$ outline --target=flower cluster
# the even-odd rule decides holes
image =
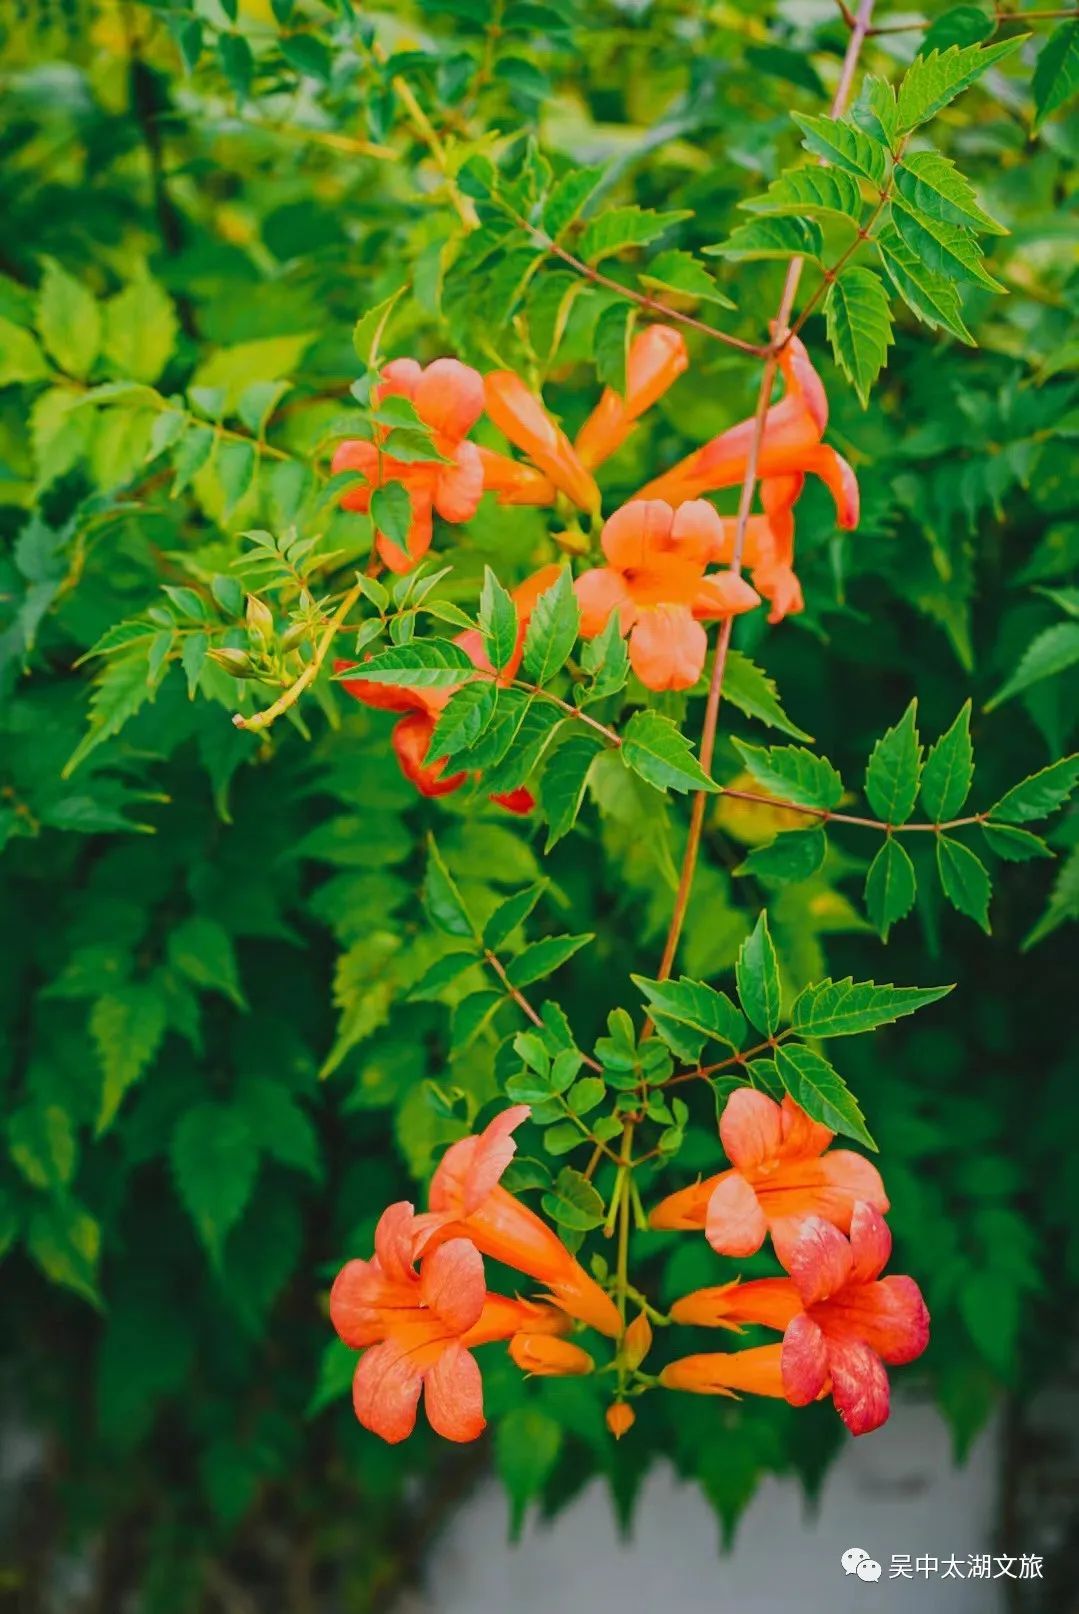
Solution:
[[[883,1185],[872,1163],[846,1150],[829,1151],[833,1135],[786,1098],[781,1105],[752,1088],[734,1091],[721,1119],[721,1137],[732,1168],[661,1203],[651,1216],[657,1228],[702,1227],[717,1252],[745,1256],[759,1249],[767,1233],[788,1276],[704,1288],[675,1301],[669,1321],[733,1330],[755,1324],[782,1333],[782,1342],[734,1352],[690,1355],[667,1364],[653,1384],[705,1394],[756,1393],[804,1406],[830,1392],[844,1422],[853,1435],[876,1429],[889,1415],[889,1389],[884,1367],[913,1361],[928,1343],[928,1315],[917,1285],[909,1277],[880,1277],[891,1250]],[[452,1144],[432,1177],[428,1212],[417,1215],[407,1202],[390,1206],[379,1220],[372,1259],[349,1261],[333,1283],[331,1321],[345,1344],[362,1351],[353,1385],[355,1414],[363,1425],[393,1443],[411,1434],[422,1390],[431,1427],[452,1441],[474,1440],[484,1428],[481,1379],[472,1348],[508,1340],[511,1358],[526,1373],[549,1376],[590,1373],[596,1365],[591,1354],[566,1335],[579,1323],[619,1343],[615,1364],[633,1374],[652,1345],[652,1329],[643,1311],[627,1327],[613,1299],[580,1265],[551,1227],[500,1184],[515,1151],[514,1130],[531,1112],[521,1104],[499,1113],[483,1132]],[[487,1291],[483,1258],[488,1257],[545,1286],[539,1298],[508,1297]],[[608,1426],[618,1439],[634,1423],[633,1409],[620,1399],[609,1408]]]
[[[808,1118],[787,1096],[780,1105],[759,1091],[742,1087],[729,1096],[719,1129],[731,1169],[666,1199],[651,1214],[656,1228],[703,1228],[711,1247],[723,1254],[742,1257],[756,1252],[769,1234],[776,1256],[788,1275],[699,1290],[674,1303],[672,1321],[739,1330],[746,1323],[782,1332],[782,1343],[758,1346],[736,1353],[705,1353],[676,1360],[663,1370],[660,1381],[669,1388],[724,1395],[742,1391],[784,1398],[793,1405],[803,1406],[830,1392],[843,1422],[855,1436],[878,1428],[889,1415],[889,1389],[884,1367],[914,1361],[928,1346],[929,1315],[917,1284],[908,1276],[879,1277],[891,1253],[891,1236],[883,1217],[889,1206],[878,1171],[869,1161],[850,1151],[829,1149],[834,1134]]]

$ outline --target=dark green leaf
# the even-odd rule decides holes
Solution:
[[[1044,120],[1067,103],[1079,90],[1079,28],[1075,19],[1068,19],[1053,31],[1040,51],[1034,72],[1032,86],[1036,110],[1033,128],[1038,129]]]
[[[876,1145],[865,1124],[865,1120],[859,1105],[840,1075],[824,1057],[804,1044],[783,1044],[776,1049],[775,1062],[784,1089],[811,1119],[844,1136],[849,1137],[875,1151]]]
[[[741,946],[736,963],[736,978],[739,1001],[747,1019],[767,1037],[773,1036],[779,1026],[781,1003],[781,993],[777,955],[770,934],[766,912],[762,911],[753,930]]]
[[[827,836],[822,828],[809,828],[802,830],[783,831],[769,844],[752,849],[743,861],[734,871],[738,876],[749,876],[784,883],[809,879],[822,867],[827,851]]]
[[[549,682],[565,663],[576,641],[580,619],[580,613],[568,566],[561,571],[557,581],[540,595],[533,609],[525,637],[523,657],[525,669],[532,680],[541,686]]]
[[[836,982],[829,978],[804,988],[792,1005],[791,1026],[799,1035],[809,1038],[843,1036],[871,1031],[888,1024],[944,997],[953,990],[952,986],[926,988],[879,985],[872,982],[855,982],[849,977]]]
[[[970,734],[971,703],[968,699],[951,726],[930,750],[923,770],[920,789],[922,806],[932,822],[937,823],[957,817],[967,799],[974,776],[973,750]]]
[[[544,767],[539,786],[539,803],[549,827],[545,851],[549,851],[573,826],[578,816],[592,762],[602,747],[599,738],[588,733],[572,734],[551,751]]]
[[[844,270],[832,283],[825,302],[826,325],[836,362],[853,385],[864,407],[868,404],[869,391],[886,362],[887,350],[893,338],[889,299],[880,278],[870,269],[854,265]]]
[[[661,790],[670,789],[683,793],[695,790],[717,791],[718,787],[701,768],[688,740],[669,719],[651,710],[635,712],[624,730],[620,754],[624,763],[648,783]]]
[[[365,680],[409,687],[447,689],[464,682],[465,677],[475,675],[476,668],[464,650],[451,641],[431,638],[391,647],[363,662],[362,675]],[[336,675],[339,680],[357,676],[354,668]]]
[[[917,702],[915,698],[910,704],[900,721],[886,732],[876,743],[869,759],[865,783],[865,794],[874,813],[888,825],[904,824],[910,817],[917,799],[921,768],[922,751],[917,728]]]
[[[588,1231],[601,1225],[606,1214],[603,1200],[593,1185],[579,1172],[569,1167],[563,1166],[551,1190],[542,1196],[543,1209],[549,1218],[560,1225],[581,1231]]]
[[[801,747],[791,746],[764,748],[735,739],[732,742],[752,776],[770,793],[783,801],[805,806],[832,809],[838,805],[843,795],[843,785],[841,777],[829,761]]]
[[[938,835],[937,840],[937,861],[942,887],[949,902],[962,913],[974,919],[985,932],[990,932],[988,912],[991,889],[989,875],[979,858],[962,843],[946,835]]]
[[[518,989],[546,977],[562,966],[582,948],[595,938],[592,933],[545,938],[529,945],[509,963],[506,974],[510,984]]]
[[[489,566],[485,566],[479,613],[479,626],[484,638],[484,647],[491,666],[497,670],[505,669],[517,650],[518,630],[517,609],[512,599]]]
[[[893,923],[905,917],[913,905],[916,893],[916,880],[914,868],[909,856],[896,837],[888,837],[878,850],[868,871],[865,888],[865,900],[870,919],[885,941]]]
[[[793,112],[792,117],[803,133],[803,143],[808,150],[836,167],[869,180],[879,187],[886,177],[888,164],[887,151],[874,137],[847,120]]]
[[[1068,800],[1079,779],[1079,752],[1060,760],[1030,776],[1007,792],[989,811],[989,817],[994,820],[1015,823],[1024,823],[1045,818]]]
[[[986,822],[980,826],[989,849],[1005,861],[1022,862],[1038,858],[1052,858],[1054,854],[1044,840],[1030,832],[1014,826]]]

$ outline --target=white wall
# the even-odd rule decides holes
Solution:
[[[603,1486],[597,1482],[551,1525],[531,1523],[517,1547],[507,1544],[507,1507],[493,1481],[468,1498],[431,1554],[424,1594],[407,1599],[399,1614],[720,1614],[901,1614],[1004,1614],[999,1580],[889,1579],[892,1554],[935,1555],[940,1560],[990,1550],[996,1507],[998,1441],[993,1429],[982,1437],[963,1469],[953,1467],[948,1432],[933,1408],[901,1401],[885,1429],[850,1443],[827,1477],[819,1510],[811,1515],[796,1483],[772,1480],[762,1487],[741,1523],[732,1554],[719,1555],[717,1523],[699,1492],[678,1482],[670,1470],[655,1471],[640,1498],[633,1541],[621,1542]],[[848,1547],[862,1547],[883,1564],[882,1580],[872,1584],[844,1574],[839,1557]]]

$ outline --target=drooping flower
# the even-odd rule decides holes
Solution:
[[[337,1276],[329,1299],[331,1320],[343,1343],[362,1351],[353,1380],[353,1405],[360,1424],[394,1444],[412,1433],[421,1391],[431,1427],[449,1440],[463,1442],[477,1438],[485,1426],[479,1368],[463,1341],[482,1315],[486,1294],[482,1257],[466,1238],[452,1238],[423,1259],[417,1271],[415,1263],[415,1219],[411,1205],[404,1201],[387,1207],[376,1228],[373,1259],[349,1261]]]
[[[860,1201],[853,1209],[849,1240],[820,1216],[807,1219],[783,1259],[802,1307],[787,1325],[782,1343],[782,1374],[787,1400],[802,1406],[818,1398],[829,1385],[836,1408],[851,1434],[864,1434],[882,1425],[888,1417],[890,1394],[885,1366],[909,1363],[925,1352],[929,1337],[929,1314],[917,1283],[908,1276],[879,1277],[891,1253],[892,1237],[883,1217],[873,1206]]]
[[[800,339],[791,338],[779,354],[779,366],[786,384],[786,396],[768,409],[757,464],[758,478],[794,477],[812,473],[824,480],[835,500],[839,527],[850,530],[858,524],[858,485],[851,466],[833,449],[821,441],[828,422],[828,405],[823,386]],[[748,419],[727,430],[644,487],[636,497],[664,499],[674,504],[728,487],[739,486],[745,476],[749,451],[755,432],[755,421]]]
[[[516,1332],[509,1342],[509,1353],[516,1365],[529,1374],[537,1376],[576,1376],[591,1373],[594,1369],[594,1360],[588,1352],[573,1342],[549,1333]]]
[[[688,367],[688,356],[683,335],[671,326],[653,325],[637,334],[630,345],[626,363],[626,388],[624,396],[608,386],[576,437],[575,446],[580,462],[591,471],[620,448],[630,434],[636,422],[669,388]]]
[[[404,358],[385,365],[371,399],[375,407],[393,395],[411,400],[421,421],[432,431],[434,448],[441,458],[404,462],[383,451],[389,428],[376,425],[374,441],[346,439],[336,450],[330,467],[333,473],[355,469],[363,474],[366,482],[345,492],[340,502],[345,509],[368,512],[374,490],[395,481],[408,489],[411,505],[411,521],[405,548],[378,530],[374,539],[382,560],[394,572],[408,572],[430,548],[434,512],[452,524],[471,519],[483,494],[483,468],[477,446],[466,439],[484,407],[483,381],[478,372],[452,358],[439,359],[424,368],[416,360]]]
[[[403,773],[421,794],[434,797],[451,793],[462,787],[470,777],[467,770],[446,774],[446,759],[427,756],[438,718],[459,685],[441,689],[399,685],[359,677],[342,680],[342,687],[365,706],[404,714],[394,729],[390,740]],[[539,570],[512,592],[518,611],[518,640],[513,657],[496,678],[504,684],[516,676],[530,614],[540,594],[556,582],[561,569],[553,564]],[[480,672],[495,677],[478,630],[472,629],[460,633],[455,640]],[[528,813],[534,806],[534,800],[527,790],[520,788],[491,797],[496,803],[513,812]],[[338,673],[358,664],[337,659],[333,668]]]
[[[793,568],[794,544],[794,506],[804,487],[805,474],[765,478],[759,485],[759,494],[764,513],[748,517],[742,552],[743,563],[749,568],[754,586],[771,605],[768,620],[772,625],[805,609],[801,586]],[[735,519],[725,518],[722,523],[722,538],[712,557],[716,562],[729,563],[734,559],[738,524]]]
[[[732,1168],[667,1197],[651,1212],[651,1226],[666,1229],[704,1228],[709,1243],[719,1254],[743,1257],[757,1252],[769,1232],[780,1259],[806,1217],[818,1216],[847,1232],[855,1203],[862,1199],[882,1213],[889,1207],[879,1173],[869,1160],[849,1150],[829,1150],[834,1134],[808,1117],[787,1095],[781,1104],[749,1087],[736,1089],[727,1100],[718,1130]]]
[[[550,1227],[499,1183],[517,1148],[511,1133],[531,1114],[528,1106],[516,1105],[496,1115],[482,1133],[460,1140],[449,1147],[432,1178],[428,1213],[418,1218],[421,1249],[461,1235],[471,1240],[481,1252],[543,1283],[556,1306],[606,1335],[618,1337],[622,1323],[614,1302],[584,1270]]]
[[[583,637],[595,637],[604,629],[612,613],[617,611],[622,632],[629,635],[629,660],[642,683],[654,690],[691,688],[701,674],[707,649],[707,636],[701,621],[736,615],[754,608],[760,599],[745,580],[729,571],[706,574],[707,563],[722,536],[722,522],[710,505],[698,499],[684,503],[676,510],[661,500],[635,500],[618,509],[603,526],[601,543],[609,565],[585,571],[576,581]]]
[[[502,503],[543,504],[551,503],[556,489],[567,495],[580,509],[590,512],[599,509],[600,497],[596,484],[568,439],[547,412],[543,404],[512,371],[490,373],[483,384],[488,417],[512,444],[526,453],[539,473],[489,449],[481,452],[485,488],[497,492]]]

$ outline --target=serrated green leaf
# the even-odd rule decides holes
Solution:
[[[581,653],[582,670],[592,679],[591,685],[583,692],[579,686],[575,693],[579,704],[584,705],[607,697],[621,690],[626,684],[629,674],[628,652],[618,613],[613,611],[600,635],[584,642]]]
[[[29,1254],[50,1280],[70,1289],[95,1305],[101,1305],[96,1276],[101,1247],[101,1225],[69,1196],[36,1205],[30,1216],[25,1243]]]
[[[241,1010],[247,1007],[240,984],[236,959],[231,939],[222,925],[208,915],[194,913],[171,931],[168,940],[168,953],[170,964],[195,985],[220,992],[227,997]]]
[[[1046,818],[1069,798],[1079,779],[1079,753],[1061,759],[1030,776],[1009,790],[989,811],[990,820],[1020,823]]]
[[[916,879],[914,867],[908,854],[895,837],[888,837],[877,852],[866,875],[865,898],[869,918],[886,942],[892,924],[905,917],[913,906],[916,894]]]
[[[733,872],[738,876],[749,876],[782,883],[809,879],[822,867],[827,853],[827,836],[822,828],[812,827],[808,829],[783,831],[764,846],[753,848],[742,862]]]
[[[6,1142],[8,1155],[20,1173],[33,1187],[44,1190],[62,1189],[73,1180],[78,1153],[78,1144],[71,1118],[59,1105],[30,1102],[12,1111],[8,1117]]]
[[[791,1012],[792,1029],[799,1035],[808,1038],[843,1036],[864,1033],[892,1023],[947,995],[954,989],[952,985],[932,988],[905,987],[856,981],[848,977],[837,982],[829,978],[804,988],[794,1002]]]
[[[759,217],[738,225],[724,242],[700,249],[705,255],[723,257],[733,262],[765,260],[782,260],[797,256],[820,259],[823,251],[823,236],[816,219],[777,215]]]
[[[634,713],[623,732],[620,755],[625,765],[650,784],[661,790],[671,789],[684,793],[694,790],[717,791],[719,787],[702,769],[689,741],[671,720],[652,710],[642,710]]]
[[[569,570],[565,566],[554,584],[540,595],[533,609],[524,641],[523,660],[526,672],[537,685],[544,686],[561,669],[573,648],[579,631],[580,611]]]
[[[974,777],[973,748],[970,735],[971,703],[968,699],[951,726],[929,751],[922,774],[920,790],[922,806],[931,821],[937,823],[957,817],[967,799]]]
[[[577,244],[576,255],[586,263],[593,265],[626,248],[646,245],[657,239],[675,224],[693,215],[687,210],[659,212],[634,206],[626,206],[609,210],[594,217],[586,226]]]
[[[170,1153],[172,1171],[181,1200],[214,1264],[219,1266],[226,1237],[241,1215],[253,1190],[258,1164],[258,1153],[246,1120],[232,1105],[205,1101],[185,1111],[173,1132]]]
[[[640,274],[641,282],[648,287],[660,290],[672,290],[721,307],[732,309],[736,306],[718,287],[706,268],[688,251],[673,249],[659,254]]]
[[[950,47],[942,52],[933,51],[915,59],[900,84],[897,96],[897,131],[902,134],[932,118],[992,66],[1009,55],[1025,42],[1027,35],[1020,35],[984,48],[978,45]]]
[[[832,1131],[855,1140],[872,1150],[877,1147],[865,1124],[863,1113],[842,1077],[824,1057],[809,1047],[797,1044],[784,1044],[775,1050],[775,1064],[784,1089],[807,1115]]]
[[[986,933],[990,932],[988,910],[991,892],[991,882],[987,871],[979,858],[962,843],[946,835],[937,835],[937,862],[942,888],[949,902],[960,912],[974,919]]]
[[[602,183],[605,171],[602,167],[570,169],[553,186],[544,205],[543,218],[544,227],[555,240],[575,221]]]
[[[877,741],[869,758],[865,782],[865,795],[872,809],[883,822],[892,825],[904,824],[910,817],[917,799],[921,769],[922,750],[917,729],[917,700],[913,699],[902,718]]]
[[[167,1023],[167,1005],[162,995],[149,984],[130,983],[98,999],[91,1012],[90,1030],[97,1048],[103,1072],[103,1086],[96,1126],[97,1135],[104,1133],[111,1124],[127,1091],[151,1065],[163,1040]]]
[[[895,185],[899,192],[919,214],[950,224],[967,226],[993,234],[1006,235],[1008,230],[978,206],[972,187],[950,159],[937,152],[916,152],[905,156],[895,169]]]
[[[1045,911],[1023,940],[1021,951],[1025,952],[1043,940],[1066,920],[1079,918],[1079,845],[1076,845],[1061,866]]]
[[[991,711],[1019,693],[1046,679],[1054,676],[1079,662],[1079,622],[1068,621],[1055,624],[1042,631],[1027,647],[1013,673],[984,707],[986,711]]]
[[[945,329],[970,346],[975,340],[963,322],[959,294],[953,281],[926,268],[918,254],[911,249],[894,228],[889,227],[879,231],[873,242],[881,256],[882,265],[897,292],[918,319],[933,329]]]
[[[547,1216],[559,1225],[584,1232],[602,1225],[605,1215],[604,1202],[595,1187],[578,1171],[564,1165],[560,1170],[552,1188],[542,1196],[542,1206]]]
[[[428,859],[424,885],[424,898],[428,913],[437,928],[452,936],[475,938],[475,929],[459,890],[433,837],[428,836]]]
[[[0,388],[15,383],[31,382],[44,379],[49,373],[49,366],[44,354],[30,331],[6,318],[0,317]]]
[[[745,200],[739,205],[748,211],[764,214],[791,214],[801,217],[839,217],[849,221],[858,221],[864,209],[864,202],[858,180],[842,169],[807,165],[787,171],[771,182],[766,192],[761,196]]]
[[[827,810],[835,808],[841,800],[844,787],[840,775],[828,760],[801,747],[791,746],[759,747],[734,738],[732,743],[750,773],[771,794],[785,802]]]
[[[65,373],[86,380],[100,349],[102,331],[101,311],[91,292],[70,274],[54,258],[46,258],[37,308],[37,325],[46,349]]]
[[[869,268],[854,266],[846,269],[832,283],[825,301],[826,328],[837,364],[852,383],[864,407],[868,405],[869,391],[886,362],[888,348],[892,341],[892,326],[889,299],[880,278]]]
[[[936,51],[942,51],[953,45],[964,46],[976,44],[992,35],[995,29],[994,19],[988,11],[977,5],[962,4],[951,8],[936,18],[923,39],[918,54],[924,56]]]
[[[1033,75],[1032,86],[1036,111],[1033,126],[1037,130],[1047,117],[1065,105],[1079,90],[1079,27],[1074,19],[1068,19],[1053,31],[1040,51]]]
[[[980,284],[993,291],[1002,292],[1006,289],[987,272],[982,261],[982,251],[973,234],[962,226],[946,223],[915,210],[903,196],[897,196],[890,216],[899,235],[929,271],[957,281]]]
[[[767,1037],[773,1036],[779,1025],[781,1006],[781,991],[777,955],[771,938],[766,911],[762,911],[753,930],[740,947],[736,963],[736,984],[740,1003],[747,1020]]]
[[[362,675],[365,680],[407,687],[448,689],[460,684],[475,674],[476,668],[464,650],[454,642],[435,638],[427,638],[391,647],[363,662]],[[357,677],[354,668],[345,670],[335,675],[338,681]]]
[[[507,978],[513,987],[522,988],[548,976],[561,967],[583,947],[594,939],[593,932],[583,934],[548,937],[527,946],[507,966]]]
[[[478,618],[487,657],[492,667],[500,671],[506,667],[516,653],[518,636],[518,621],[516,605],[489,566],[485,566]]]
[[[1014,826],[985,822],[980,825],[987,847],[1005,861],[1022,862],[1038,858],[1053,858],[1053,852],[1042,838],[1030,832]]]
[[[786,715],[780,703],[775,682],[745,654],[736,650],[729,650],[726,662],[723,691],[723,699],[746,715],[796,739],[809,742],[813,737],[793,723]]]
[[[385,535],[390,541],[407,551],[407,541],[412,522],[412,504],[410,492],[402,482],[392,481],[374,489],[371,495],[370,508],[371,519],[375,529]]]
[[[506,943],[514,931],[531,914],[545,888],[544,882],[537,882],[512,896],[498,905],[487,921],[483,931],[483,945],[485,949],[497,953]]]
[[[477,680],[456,691],[440,713],[431,736],[425,760],[429,764],[441,759],[451,761],[479,741],[495,717],[499,691],[494,680]]]
[[[369,370],[377,369],[381,356],[380,346],[387,324],[395,306],[406,290],[406,286],[402,285],[397,290],[370,309],[357,320],[353,330],[353,347],[361,363]]]
[[[888,169],[888,151],[873,136],[846,119],[835,119],[822,115],[811,115],[794,112],[791,116],[803,133],[803,145],[810,151],[836,167],[869,180],[877,186],[883,185]]]
[[[622,396],[626,390],[626,372],[629,344],[635,310],[627,301],[619,300],[603,310],[596,321],[593,337],[593,359],[597,381]]]
[[[539,800],[541,810],[548,824],[548,835],[545,850],[549,850],[572,829],[579,813],[591,764],[603,745],[597,736],[585,733],[571,735],[551,751],[540,779]]]
[[[727,995],[702,982],[683,977],[676,980],[657,981],[634,973],[631,978],[646,999],[651,1014],[658,1024],[661,1019],[688,1027],[702,1036],[723,1043],[736,1052],[743,1046],[746,1033],[746,1019]]]

